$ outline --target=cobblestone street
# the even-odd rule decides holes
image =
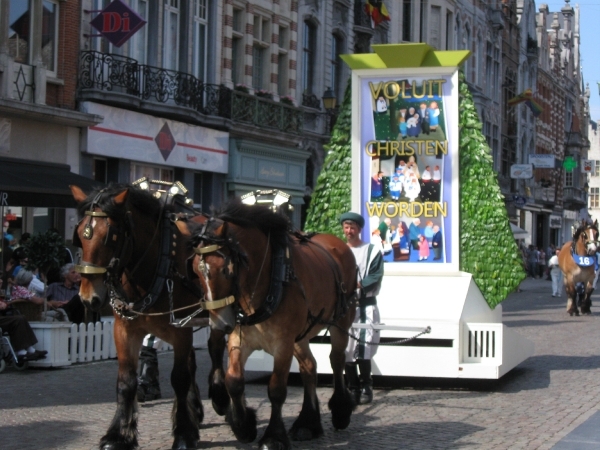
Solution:
[[[570,433],[589,419],[598,411],[600,403],[600,310],[593,306],[594,316],[569,317],[565,311],[566,298],[551,298],[551,281],[527,279],[522,284],[522,292],[513,294],[503,303],[504,323],[535,343],[535,354],[499,380],[456,380],[377,377],[373,404],[358,406],[348,430],[333,431],[327,404],[331,391],[328,377],[323,377],[318,391],[325,434],[314,442],[292,444],[294,449],[346,448],[351,449],[535,449],[568,448],[576,449],[600,448],[600,431],[596,432],[596,441],[570,447],[564,445],[574,439]],[[21,373],[9,368],[1,374],[0,445],[2,449],[50,449],[75,450],[96,448],[114,413],[117,362],[109,361],[76,365],[61,369],[30,369]],[[149,450],[171,449],[170,421],[173,393],[168,380],[173,353],[165,352],[159,356],[163,399],[141,405],[139,419],[139,440],[141,448]],[[201,391],[206,415],[201,430],[201,448],[244,449],[256,448],[257,444],[246,445],[238,443],[222,417],[216,415],[207,399],[207,368],[201,364],[209,358],[206,350],[196,350],[200,368],[197,378]],[[257,409],[260,438],[267,424],[270,410],[266,392],[266,373],[248,373],[247,393],[248,405]],[[288,398],[283,410],[287,427],[291,426],[302,405],[302,390],[298,376],[291,378]],[[600,305],[600,296],[593,296],[594,305]]]

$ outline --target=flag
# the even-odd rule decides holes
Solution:
[[[535,117],[539,117],[543,111],[543,107],[533,99],[533,94],[530,88],[525,90],[525,91],[512,98],[508,100],[508,106],[515,106],[519,104],[524,102],[528,107],[531,111]]]
[[[534,100],[530,99],[525,102],[535,117],[539,117],[543,111],[543,107]]]
[[[372,21],[374,28],[382,22],[385,21],[390,21],[390,17],[386,7],[382,1],[372,0],[367,0],[365,4],[365,11]]]

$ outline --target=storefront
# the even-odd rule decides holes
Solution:
[[[219,206],[224,197],[222,189],[228,169],[229,152],[228,147],[229,133],[223,131],[207,128],[91,102],[83,102],[82,109],[87,112],[104,117],[102,124],[88,128],[83,160],[83,170],[91,175],[96,179],[129,183],[145,176],[151,179],[165,181],[180,181],[188,190],[188,196],[192,198],[197,208],[209,211],[210,206]]]
[[[229,176],[227,180],[227,188],[230,195],[239,197],[257,189],[279,189],[290,195],[289,203],[291,207],[284,211],[290,218],[294,226],[300,227],[300,217],[305,191],[306,162],[310,155],[305,151],[295,148],[286,148],[269,145],[246,139],[231,139],[229,148],[231,156]]]

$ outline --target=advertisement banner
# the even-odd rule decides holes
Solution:
[[[513,164],[510,168],[510,177],[514,179],[529,179],[533,177],[533,168],[532,164]]]
[[[366,70],[353,70],[353,104],[360,106],[353,110],[353,128],[361,134],[353,138],[353,186],[361,186],[353,191],[353,210],[361,212],[366,221],[362,238],[366,241],[384,238],[384,258],[387,272],[458,270],[458,147],[458,78],[455,68],[425,68]]]

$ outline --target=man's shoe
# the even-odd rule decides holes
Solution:
[[[161,399],[161,394],[160,387],[138,382],[137,393],[137,399],[140,404],[146,401],[150,401],[154,400]]]
[[[361,390],[358,388],[352,388],[350,389],[349,389],[352,396],[354,400],[356,405],[360,405],[361,403]]]
[[[360,404],[368,404],[372,402],[373,398],[373,391],[371,386],[365,386],[362,390],[360,397]]]
[[[45,359],[47,354],[47,351],[43,350],[35,350],[35,351],[31,353],[27,353],[26,355],[22,355],[22,359],[25,361],[36,361],[41,359]]]

